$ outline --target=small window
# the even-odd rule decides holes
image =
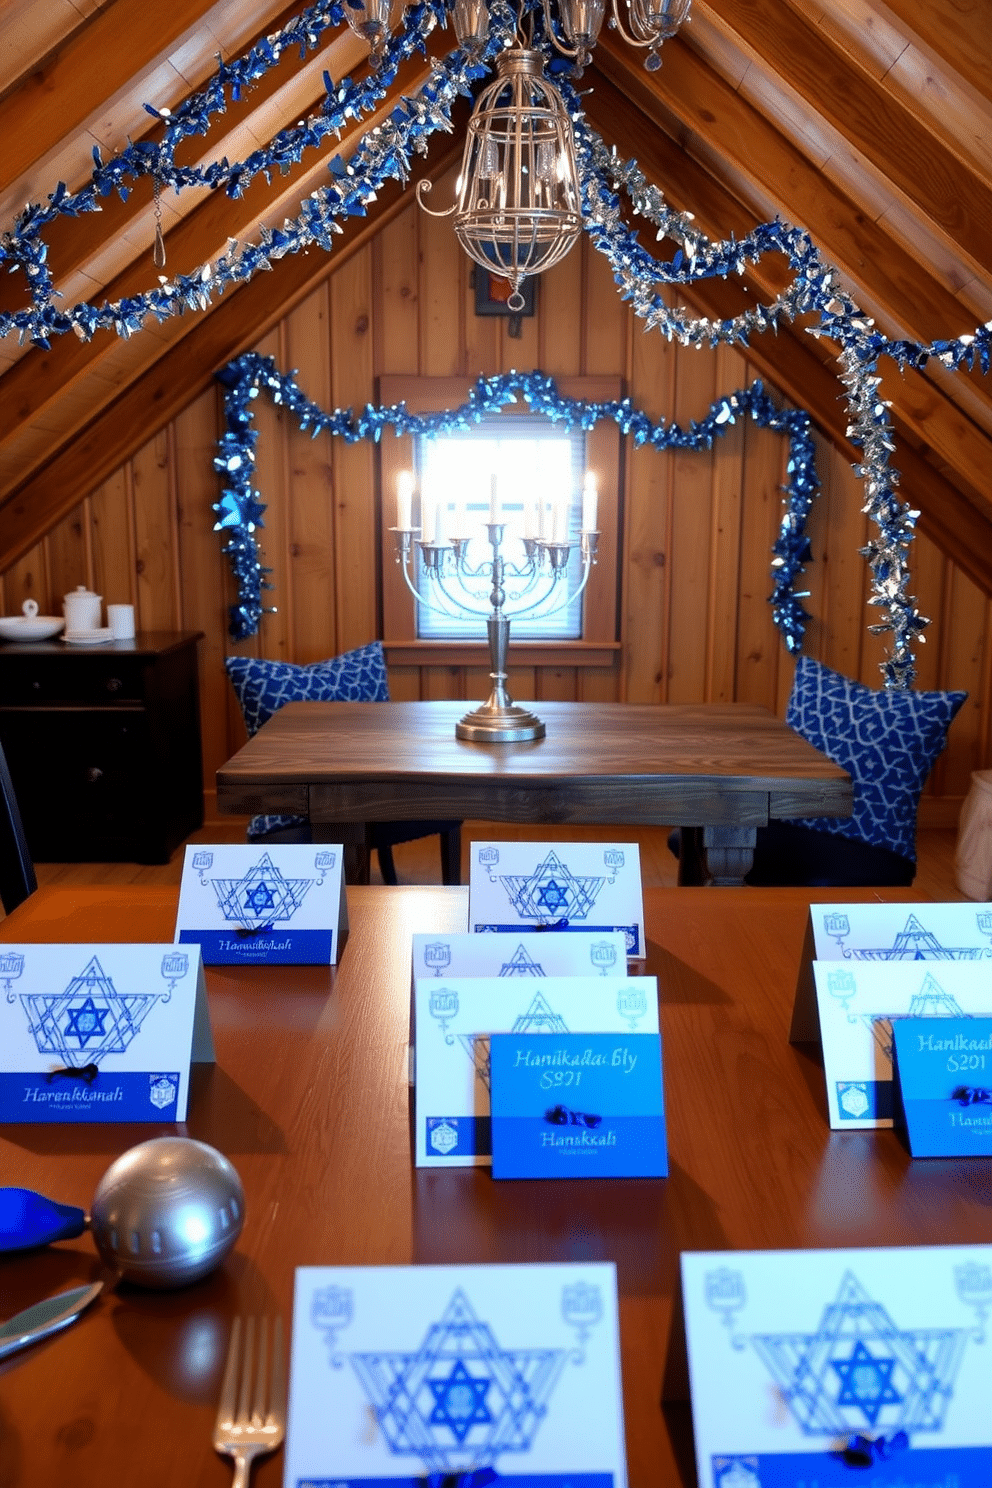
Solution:
[[[511,540],[504,539],[504,555],[520,557],[524,527],[538,524],[543,501],[546,539],[554,538],[552,511],[559,510],[560,528],[574,541],[582,524],[583,477],[587,469],[595,474],[598,491],[598,557],[579,600],[556,614],[517,615],[517,606],[508,606],[512,622],[511,648],[516,665],[613,667],[619,652],[621,435],[613,420],[600,420],[584,432],[531,412],[519,394],[517,402],[449,435],[384,435],[380,447],[382,633],[390,666],[489,667],[484,613],[473,621],[434,615],[415,601],[405,581],[397,546],[398,492],[413,479],[412,503],[402,525],[421,527],[419,493],[423,492],[429,537],[435,536],[438,504],[442,510],[442,530],[447,539],[474,536],[469,561],[478,566],[492,555],[483,526],[489,512],[494,473],[499,511]],[[403,403],[414,414],[435,414],[465,406],[473,383],[464,377],[438,378],[383,373],[379,380],[379,403],[392,406]],[[624,395],[620,378],[605,375],[557,378],[560,396],[593,403],[619,399]],[[567,590],[576,589],[582,568],[576,542]],[[426,594],[424,576],[411,561],[409,577]],[[453,530],[474,523],[474,532]]]
[[[417,604],[417,638],[434,640],[478,638],[481,620],[489,613],[489,588],[484,571],[493,553],[485,530],[492,513],[504,526],[502,553],[507,566],[507,612],[512,616],[513,634],[518,639],[578,639],[582,637],[583,611],[581,594],[576,596],[582,573],[578,539],[581,522],[586,440],[582,430],[567,430],[538,415],[508,419],[497,416],[466,432],[416,439],[416,476],[420,499],[420,527],[427,538],[442,542],[465,537],[464,577],[446,580],[443,594],[417,561],[418,591],[432,599],[433,607]],[[553,584],[548,577],[533,577],[524,544],[526,537],[572,542],[567,568]],[[464,592],[466,613],[457,613]]]

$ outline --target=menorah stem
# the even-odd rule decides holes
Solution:
[[[503,611],[503,562],[500,550],[503,529],[502,524],[489,523],[488,534],[493,551],[492,570],[492,614],[486,619],[490,655],[492,690],[486,703],[465,715],[456,726],[456,737],[477,742],[510,742],[540,739],[545,736],[545,725],[537,716],[525,708],[515,705],[506,688],[510,621]]]

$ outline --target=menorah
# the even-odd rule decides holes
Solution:
[[[485,744],[539,739],[545,737],[545,724],[529,709],[513,702],[506,685],[511,620],[540,611],[542,617],[553,615],[575,602],[584,591],[597,555],[596,488],[591,476],[587,476],[582,508],[582,524],[576,540],[568,535],[566,510],[559,504],[552,513],[550,535],[507,536],[507,523],[500,519],[495,476],[492,481],[489,520],[483,524],[491,555],[475,562],[470,555],[471,535],[447,536],[439,506],[432,538],[412,523],[412,477],[404,473],[398,490],[396,527],[391,528],[396,543],[396,558],[412,596],[427,609],[450,618],[486,620],[493,688],[487,701],[458,720],[456,737]],[[570,556],[577,545],[581,564],[580,580],[570,591],[567,579]],[[431,593],[424,594],[410,571],[415,552],[419,552],[423,575]],[[547,605],[556,590],[562,591],[560,599]],[[539,525],[543,534],[545,513],[542,506]],[[504,550],[508,540],[512,557]]]

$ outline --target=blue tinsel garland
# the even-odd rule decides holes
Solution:
[[[756,424],[787,436],[790,443],[785,508],[773,550],[773,617],[790,652],[800,651],[808,617],[801,602],[809,591],[797,592],[794,586],[810,556],[806,519],[819,486],[810,418],[803,410],[778,410],[759,381],[715,402],[704,419],[691,422],[688,428],[652,419],[627,399],[597,402],[562,397],[553,379],[539,371],[478,378],[465,403],[456,409],[421,415],[410,413],[405,404],[328,412],[312,402],[290,376],[278,372],[272,359],[247,352],[216,374],[224,386],[225,429],[213,464],[224,480],[215,529],[222,532],[239,594],[230,611],[230,633],[238,641],[256,633],[263,613],[262,590],[269,588],[255,532],[262,525],[265,505],[253,483],[257,437],[253,405],[261,390],[290,411],[312,438],[325,431],[353,443],[365,439],[379,440],[388,427],[398,435],[432,436],[464,430],[522,395],[532,410],[570,428],[590,429],[602,419],[611,420],[637,444],[659,449],[707,450],[740,417],[750,416]]]
[[[908,687],[916,676],[913,643],[926,624],[908,590],[907,556],[918,515],[897,497],[898,476],[888,462],[895,443],[887,405],[879,396],[878,362],[884,354],[901,367],[923,368],[933,358],[949,369],[978,367],[988,373],[992,352],[992,322],[952,338],[923,343],[885,337],[842,287],[837,270],[822,258],[806,232],[778,221],[759,225],[745,239],[711,242],[647,183],[635,162],[622,162],[587,125],[579,99],[542,33],[540,0],[521,0],[570,109],[576,136],[587,231],[611,264],[620,293],[646,324],[687,345],[748,344],[749,335],[803,315],[817,317],[806,332],[836,342],[849,409],[849,437],[862,451],[856,470],[866,485],[866,507],[878,534],[863,551],[871,569],[872,603],[884,616],[870,630],[892,633],[892,653],[882,666],[887,687]],[[119,302],[59,309],[42,232],[56,217],[100,209],[98,199],[115,191],[126,198],[130,182],[145,175],[177,191],[204,184],[238,197],[256,175],[288,170],[305,152],[377,106],[395,77],[397,66],[416,51],[426,52],[427,36],[446,16],[450,0],[420,0],[409,7],[380,64],[362,83],[325,77],[326,95],[321,111],[240,162],[179,169],[174,163],[174,148],[189,135],[206,133],[211,118],[277,63],[287,48],[314,49],[326,28],[341,25],[345,11],[337,1],[315,5],[239,59],[221,65],[207,84],[173,113],[148,109],[166,125],[161,143],[138,141],[104,162],[97,151],[91,181],[73,194],[61,182],[44,204],[30,204],[0,241],[0,266],[24,274],[31,307],[0,315],[0,337],[12,333],[48,348],[51,336],[71,330],[85,341],[103,328],[128,337],[146,321],[204,308],[228,287],[245,282],[276,259],[317,245],[329,251],[341,217],[362,214],[387,179],[407,180],[412,152],[424,153],[435,130],[451,131],[451,108],[513,40],[519,16],[504,0],[492,0],[490,40],[477,59],[456,50],[432,67],[429,80],[414,98],[404,97],[385,122],[368,133],[349,163],[336,156],[330,163],[331,183],[308,196],[296,218],[276,230],[262,229],[257,244],[232,241],[220,259]],[[740,274],[771,251],[785,254],[794,278],[772,303],[750,308],[729,321],[710,321],[667,306],[655,287]],[[658,261],[621,217],[621,193],[634,211],[678,246],[670,262]]]

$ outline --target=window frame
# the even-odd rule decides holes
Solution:
[[[597,557],[583,599],[583,635],[581,639],[519,640],[510,638],[518,665],[610,667],[619,652],[620,583],[622,458],[622,438],[614,420],[601,420],[586,433],[588,466],[596,471],[598,486],[598,524],[600,531]],[[488,648],[483,634],[476,640],[418,639],[414,603],[397,562],[394,539],[396,483],[400,471],[414,469],[413,436],[395,437],[386,432],[380,444],[379,479],[383,637],[389,663],[399,665],[487,666]],[[378,390],[380,407],[404,402],[412,413],[442,412],[465,404],[474,379],[457,377],[444,378],[391,374],[380,376]],[[558,377],[555,381],[563,397],[599,402],[618,400],[622,397],[622,381],[617,375]],[[500,411],[499,418],[533,412],[523,400]]]

